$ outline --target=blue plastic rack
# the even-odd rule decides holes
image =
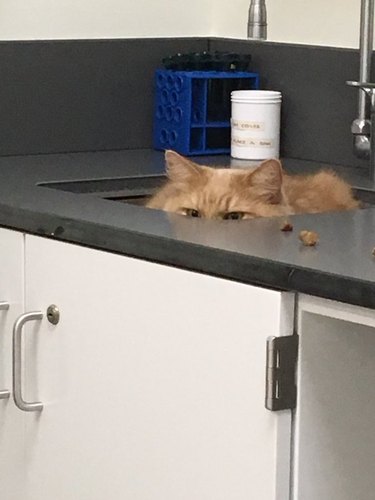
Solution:
[[[172,149],[186,155],[199,155],[228,153],[230,149],[230,121],[231,107],[230,94],[232,90],[242,90],[259,89],[259,77],[258,73],[228,71],[189,71],[157,70],[155,76],[155,84],[154,143],[154,148],[159,150]]]

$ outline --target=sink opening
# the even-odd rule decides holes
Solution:
[[[131,204],[141,206],[145,205],[157,189],[163,185],[166,181],[166,175],[148,175],[146,176],[140,176],[117,178],[108,178],[65,181],[41,183],[39,186],[89,196],[93,196],[112,201]],[[375,207],[375,191],[357,188],[353,188],[354,196],[361,202],[361,208],[365,209],[371,207]]]
[[[166,175],[151,175],[144,176],[117,178],[109,178],[66,181],[41,183],[39,186],[82,195],[99,197],[103,199],[141,206],[145,205],[155,191],[165,183],[166,179]]]
[[[360,202],[361,206],[362,209],[369,208],[375,206],[375,192],[370,190],[355,188],[354,187],[353,191],[355,198]]]
[[[141,206],[145,206],[149,199],[151,198],[151,193],[150,195],[128,196],[118,196],[102,197],[105,199],[109,200],[114,201],[131,204]]]

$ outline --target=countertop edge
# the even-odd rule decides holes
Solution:
[[[285,291],[301,293],[375,309],[374,282],[360,280],[277,262],[264,258],[245,255],[187,242],[183,242],[126,229],[122,230],[101,224],[99,232],[97,224],[85,222],[85,239],[83,243],[81,231],[77,226],[77,221],[73,219],[51,216],[47,214],[23,211],[24,215],[28,218],[27,230],[18,223],[20,211],[12,218],[12,210],[0,204],[0,226],[38,236],[109,252],[157,263],[247,284]]]

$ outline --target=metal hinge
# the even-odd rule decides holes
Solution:
[[[296,368],[298,349],[298,335],[290,335],[292,336],[270,337],[267,340],[266,382],[266,392],[265,405],[268,410],[274,411],[290,409],[294,409],[296,405]]]

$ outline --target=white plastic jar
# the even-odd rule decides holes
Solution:
[[[231,119],[231,157],[241,159],[249,159],[260,160],[279,157],[280,131],[281,92],[277,91],[259,90],[239,90],[231,92],[231,104],[232,108]]]

